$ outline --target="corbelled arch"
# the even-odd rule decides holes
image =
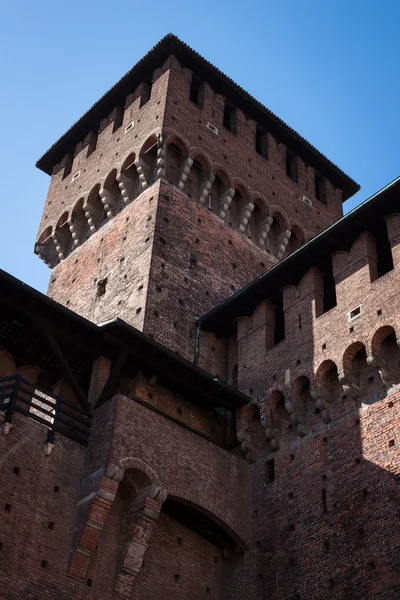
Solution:
[[[212,502],[200,497],[200,495],[192,492],[186,488],[176,487],[168,488],[168,494],[167,499],[179,502],[189,506],[202,513],[219,526],[233,541],[242,552],[247,549],[249,541],[246,534],[235,526],[227,516]]]

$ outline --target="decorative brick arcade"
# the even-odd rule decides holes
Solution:
[[[292,129],[175,36],[166,36],[79,120],[36,164],[52,177],[34,251],[52,270],[47,297],[0,271],[0,397],[2,476],[0,488],[0,600],[254,600],[399,599],[400,585],[399,415],[400,411],[400,301],[398,297],[400,258],[399,178],[343,218],[341,205],[360,187]]]

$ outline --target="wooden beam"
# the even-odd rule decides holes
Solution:
[[[68,381],[76,395],[82,407],[89,411],[91,408],[85,393],[78,381],[54,336],[49,323],[45,321],[36,318],[35,316],[35,320],[31,322],[38,332],[48,344],[58,360],[63,371]]]
[[[109,376],[103,389],[94,408],[96,408],[106,401],[108,397],[112,392],[114,388],[121,371],[124,366],[129,355],[129,350],[123,349],[120,353],[115,361],[112,366]]]

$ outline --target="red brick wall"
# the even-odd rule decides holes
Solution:
[[[78,313],[95,322],[100,322],[119,317],[142,330],[146,306],[146,298],[152,251],[157,205],[158,183],[144,192],[121,212],[96,232],[84,243],[53,269],[48,291],[48,295]],[[107,278],[106,293],[97,299],[97,283]]]
[[[192,149],[190,155],[194,156],[195,150],[207,158],[215,173],[218,167],[228,174],[233,184],[243,184],[252,197],[261,197],[268,207],[278,207],[279,211],[287,217],[289,230],[292,224],[298,224],[307,234],[307,239],[317,234],[342,216],[341,193],[328,183],[328,205],[326,206],[316,199],[314,193],[314,169],[298,158],[298,184],[291,180],[286,174],[286,147],[269,134],[268,139],[268,161],[255,151],[255,139],[256,123],[248,119],[238,108],[237,113],[237,129],[235,135],[223,127],[224,98],[216,93],[207,83],[204,87],[204,100],[202,109],[189,100],[191,72],[175,63],[170,72],[164,127],[170,135],[174,132]],[[206,127],[208,122],[216,126],[219,132],[217,136]],[[313,201],[312,209],[303,201],[303,194]]]
[[[334,254],[333,260],[336,282],[337,306],[317,317],[321,291],[319,272],[310,269],[298,286],[284,288],[286,339],[272,348],[268,342],[268,315],[259,308],[253,317],[253,323],[246,318],[239,320],[239,388],[246,390],[253,388],[253,403],[259,407],[258,430],[248,410],[241,410],[241,427],[247,421],[256,462],[252,467],[252,549],[247,575],[249,598],[266,596],[274,600],[290,598],[395,598],[400,581],[398,574],[398,478],[400,470],[399,438],[400,384],[400,352],[397,346],[400,307],[396,294],[399,276],[399,217],[388,217],[394,269],[376,280],[375,256],[369,237],[364,234],[356,240],[350,252]],[[344,378],[328,385],[324,377],[326,361],[333,361]],[[364,345],[369,359],[354,364],[353,358]],[[299,377],[308,378],[312,393],[301,391]],[[362,304],[362,313],[353,320],[348,320],[349,311]],[[270,446],[271,433],[276,440],[280,422],[281,432],[278,450]],[[267,462],[274,460],[275,480],[271,483]],[[329,409],[330,423],[321,418],[324,407]],[[285,406],[278,407],[279,394],[283,394]],[[299,424],[304,427],[300,434],[297,415],[303,417]],[[258,434],[264,430],[267,443]]]
[[[199,207],[185,195],[163,182],[161,185],[151,269],[149,280],[147,307],[144,329],[153,335],[157,340],[190,360],[194,358],[195,336],[194,320],[249,282],[257,275],[261,274],[271,263],[267,254],[250,241],[229,228],[218,216]],[[225,379],[225,372],[214,373]]]
[[[400,465],[398,426],[400,415],[400,397],[398,392],[369,407],[347,413],[330,425],[320,428],[311,435],[288,444],[275,454],[275,482],[266,485],[265,460],[260,460],[252,467],[253,485],[252,540],[251,563],[246,574],[248,583],[247,598],[267,597],[273,600],[285,600],[289,598],[306,598],[310,600],[325,598],[379,598],[393,600],[397,597],[399,586],[399,493],[397,481]],[[323,489],[326,494],[326,513],[322,501]],[[396,444],[390,448],[389,443],[393,438]]]
[[[71,173],[63,179],[64,171],[63,167],[51,177],[50,185],[39,229],[39,235],[48,226],[55,226],[62,213],[66,211],[70,214],[77,201],[82,197],[86,197],[96,184],[103,184],[110,172],[115,168],[119,169],[127,157],[132,151],[137,155],[145,142],[152,134],[161,132],[168,84],[169,71],[164,71],[153,84],[150,100],[140,108],[140,89],[133,91],[132,97],[127,103],[121,127],[113,132],[114,122],[112,116],[107,120],[108,115],[104,115],[105,119],[98,137],[96,150],[86,157],[87,148],[82,149],[74,158]],[[135,126],[125,134],[125,129],[134,120]],[[82,174],[73,182],[72,176],[80,170]],[[75,149],[71,147],[71,152],[74,153]]]

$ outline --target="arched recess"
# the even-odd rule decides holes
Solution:
[[[271,253],[276,257],[278,253],[283,240],[286,227],[284,218],[281,214],[275,213],[272,218],[273,218],[268,235],[268,246]]]
[[[250,217],[248,228],[248,234],[250,238],[254,243],[259,244],[260,239],[264,223],[267,216],[266,211],[263,205],[259,200],[253,201],[254,207],[253,211]]]
[[[346,379],[352,384],[349,391],[358,401],[366,404],[370,404],[384,396],[384,387],[377,368],[367,362],[367,356],[365,347],[362,342],[353,342],[346,350],[343,356],[343,368]]]
[[[145,178],[149,187],[155,181],[156,177],[156,168],[157,158],[158,142],[156,134],[152,134],[146,141],[143,145],[140,151],[140,162],[142,167],[144,171]]]
[[[322,399],[325,405],[326,410],[328,410],[332,417],[337,417],[344,413],[347,406],[345,401],[343,398],[343,390],[339,380],[337,365],[331,360],[329,359],[322,362],[318,368],[315,375],[316,387],[319,395]]]
[[[284,447],[288,445],[296,439],[297,435],[293,430],[293,426],[288,412],[285,405],[285,399],[283,393],[277,390],[271,393],[268,403],[271,407],[270,416],[272,435],[276,445],[276,449]]]
[[[390,325],[384,325],[374,332],[371,342],[371,348],[373,359],[372,364],[377,367],[380,373],[383,383],[387,389],[396,386],[400,383],[400,351],[397,340],[397,336],[394,327]]]
[[[245,223],[242,219],[245,207],[248,203],[248,195],[242,186],[237,186],[229,208],[229,225],[234,229],[238,229],[242,225],[247,229],[247,218]]]
[[[71,228],[74,246],[77,246],[83,243],[87,238],[89,234],[90,230],[89,226],[88,221],[83,208],[84,204],[84,198],[80,198],[75,205],[72,211],[71,218]]]
[[[106,210],[108,218],[119,213],[124,206],[123,198],[121,192],[117,179],[117,169],[113,169],[108,175],[100,192],[103,200],[103,204]]]
[[[132,201],[138,196],[140,189],[140,181],[135,162],[136,158],[134,153],[130,153],[124,161],[122,165],[120,174],[117,178],[123,198],[123,203],[126,204]]]
[[[229,179],[226,173],[219,169],[215,174],[215,178],[210,190],[208,208],[213,212],[219,216],[222,209],[223,200],[226,196],[230,188],[230,184]]]
[[[301,376],[297,377],[293,383],[291,393],[292,400],[294,404],[295,412],[292,416],[292,423],[296,428],[297,433],[302,436],[308,431],[311,430],[321,423],[318,417],[320,411],[316,406],[315,400],[312,398],[310,388],[310,381],[308,377],[302,374]]]
[[[56,226],[55,231],[55,236],[54,236],[57,252],[62,254],[62,258],[66,258],[74,247],[72,235],[69,225],[69,217],[68,212],[64,212],[60,218]]]
[[[45,263],[51,267],[53,267],[59,262],[59,258],[55,246],[54,239],[52,235],[53,231],[53,226],[47,226],[42,232],[39,237],[35,245],[35,252]]]
[[[118,477],[119,484],[108,515],[105,519],[102,533],[85,577],[96,581],[98,571],[101,569],[103,575],[105,568],[109,576],[105,577],[104,586],[120,597],[129,597],[136,583],[142,567],[143,560],[152,537],[162,504],[166,497],[166,491],[157,484],[158,479],[154,471],[139,459],[128,458],[119,462],[124,470]],[[79,545],[84,550],[86,541],[84,535]]]
[[[193,163],[190,170],[188,181],[188,191],[187,189],[188,196],[197,202],[200,200],[205,185],[208,180],[210,173],[210,169],[208,164],[206,160],[203,156],[196,154],[193,159]]]
[[[173,185],[178,186],[179,184],[183,166],[188,156],[188,151],[182,140],[178,136],[173,136],[167,143],[167,156],[166,177]],[[183,190],[186,194],[188,185],[187,180],[184,185]]]
[[[286,248],[286,255],[288,255],[295,251],[304,244],[304,234],[298,226],[293,226],[291,230],[291,235],[288,241]]]
[[[100,189],[100,184],[97,184],[91,191],[88,197],[87,206],[87,212],[89,213],[90,217],[91,224],[89,223],[94,229],[95,230],[99,229],[106,219],[106,213],[105,208],[103,204],[102,199],[99,193]]]
[[[197,530],[201,536],[206,537],[216,545],[220,547],[233,548],[237,546],[242,552],[247,548],[247,544],[242,534],[238,532],[235,526],[226,519],[226,515],[214,505],[198,495],[192,493],[188,490],[180,488],[172,488],[168,493],[167,499],[163,505],[163,509],[167,514],[174,513],[173,518],[181,522],[185,517],[187,527]],[[185,512],[184,517],[180,517],[178,513],[178,509]],[[189,521],[190,515],[193,517],[193,521]]]

